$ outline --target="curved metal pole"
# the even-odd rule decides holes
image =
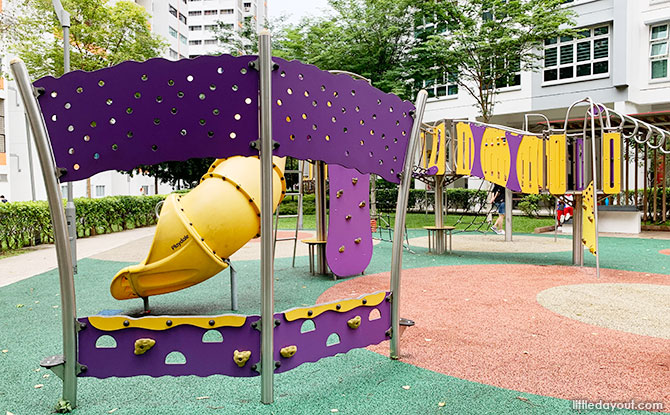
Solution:
[[[54,232],[54,236],[60,281],[64,363],[63,368],[63,399],[69,401],[72,407],[76,407],[77,381],[77,343],[75,291],[73,276],[72,260],[68,238],[65,214],[63,208],[61,192],[57,176],[56,166],[45,123],[24,63],[20,60],[14,59],[9,63],[18,86],[33,133],[45,184]]]
[[[398,359],[400,354],[399,337],[399,317],[400,287],[404,232],[407,207],[416,147],[419,141],[421,122],[424,112],[428,94],[425,90],[420,90],[417,96],[415,105],[414,122],[408,144],[398,195],[394,228],[394,234],[392,250],[391,271],[391,293],[392,297],[391,310],[391,328],[390,355],[391,359]]]
[[[271,80],[272,64],[270,32],[266,28],[259,33],[260,102],[260,130],[261,190],[261,351],[261,401],[265,404],[273,403],[274,353],[273,341],[274,319],[274,283],[272,225],[273,207],[272,124],[271,109],[272,103]]]
[[[596,153],[597,149],[596,142],[595,117],[595,110],[597,105],[589,99],[590,104],[591,120],[592,151],[592,176],[594,192],[594,216],[595,238],[596,262],[596,277],[599,278],[600,274],[599,256],[598,225],[598,204],[597,200],[598,190],[598,181],[596,159]],[[601,118],[601,128],[602,126],[602,116]],[[602,110],[597,113],[601,114]]]

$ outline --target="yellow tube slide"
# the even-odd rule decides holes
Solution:
[[[157,295],[177,291],[199,283],[215,275],[227,267],[225,260],[249,241],[260,234],[260,160],[256,157],[243,157],[237,156],[226,159],[217,159],[202,178],[198,186],[183,196],[172,194],[167,197],[162,207],[156,231],[149,254],[142,263],[124,268],[113,278],[110,289],[112,296],[120,300]],[[283,174],[285,160],[274,157],[273,210],[277,208],[285,193],[286,185]]]

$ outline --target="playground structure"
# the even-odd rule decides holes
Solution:
[[[528,114],[523,124],[527,126],[529,116],[540,116],[546,120],[546,128],[539,133],[472,121],[444,120],[433,125],[424,124],[421,136],[421,151],[419,164],[414,170],[415,177],[433,186],[435,190],[435,246],[438,253],[445,252],[444,237],[439,233],[443,230],[442,199],[444,185],[464,176],[473,176],[506,187],[506,239],[511,242],[511,191],[532,194],[544,192],[557,196],[569,194],[574,196],[573,264],[583,265],[583,244],[596,258],[596,266],[599,271],[597,231],[598,227],[598,198],[614,195],[620,198],[623,187],[628,195],[629,159],[633,147],[636,161],[639,147],[634,144],[643,145],[645,154],[648,148],[668,154],[666,140],[670,133],[633,117],[619,113],[587,98],[571,105],[568,109],[562,127],[554,128],[542,114]],[[582,131],[569,130],[569,117],[575,108],[583,104],[587,105],[583,118]],[[635,195],[637,200],[637,180]]]
[[[259,56],[209,56],[172,62],[156,58],[143,63],[129,62],[90,73],[75,71],[57,79],[48,76],[31,85],[24,65],[17,59],[10,64],[25,104],[38,149],[53,221],[61,287],[64,355],[53,356],[41,362],[63,379],[63,398],[76,407],[77,376],[196,375],[261,376],[261,401],[273,402],[273,374],[325,357],[390,339],[391,359],[399,356],[399,295],[404,221],[411,175],[411,169],[427,94],[420,90],[415,106],[344,74],[332,74],[298,62],[271,58],[269,34],[261,34]],[[131,318],[126,316],[95,316],[77,319],[71,257],[58,183],[83,179],[106,169],[132,169],[135,165],[199,157],[253,156],[260,153],[260,192],[254,193],[240,186],[250,196],[249,204],[260,209],[261,259],[261,315],[171,316]],[[326,249],[332,263],[362,269],[372,247],[366,206],[368,174],[374,173],[400,186],[396,215],[390,291],[275,314],[273,297],[272,214],[277,197],[273,197],[273,149],[277,156],[316,160],[315,179],[323,181],[324,163],[331,164],[331,211],[338,213],[330,219],[338,222],[329,235],[337,250]],[[199,228],[194,220],[186,232],[192,242],[199,235],[198,255],[206,254],[222,270],[225,254],[204,238],[212,230]],[[144,290],[120,285],[123,298],[164,293],[196,280],[187,275],[153,291],[148,283]],[[173,214],[162,214],[160,219],[186,225],[188,198],[165,203],[174,206],[182,202],[184,211],[172,209],[180,219],[169,219]],[[323,185],[316,199],[320,226],[325,223],[325,194]],[[213,330],[231,340],[221,343],[203,343],[203,335]],[[214,168],[200,186],[228,179]],[[112,350],[95,347],[98,340],[109,335],[117,344]],[[186,249],[182,236],[161,249],[177,250]],[[165,358],[176,353],[186,358],[184,364],[170,364]],[[315,330],[303,330],[304,322],[311,322]],[[332,171],[342,166],[339,178]],[[319,252],[320,263],[325,261],[324,252]]]

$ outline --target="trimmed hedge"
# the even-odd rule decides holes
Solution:
[[[77,228],[78,238],[113,232],[156,224],[155,205],[166,198],[165,194],[155,196],[113,196],[96,199],[78,198],[74,200],[77,218]],[[13,202],[0,204],[0,251],[53,242],[53,232],[48,205],[45,200],[35,202]]]

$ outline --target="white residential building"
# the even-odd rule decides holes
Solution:
[[[188,0],[188,28],[189,56],[194,57],[207,54],[213,54],[220,51],[221,45],[214,33],[219,21],[227,28],[233,30],[238,30],[242,27],[245,20],[251,20],[258,27],[262,24],[267,14],[267,2],[260,0]]]

